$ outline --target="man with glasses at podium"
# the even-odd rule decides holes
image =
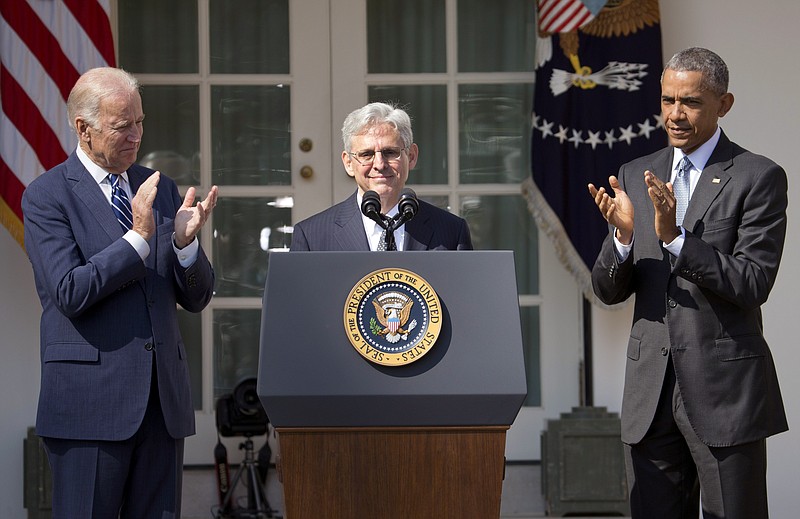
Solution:
[[[343,149],[341,157],[346,171],[356,182],[358,190],[345,200],[295,225],[290,251],[469,250],[473,248],[466,220],[423,201],[418,201],[413,191],[405,187],[410,171],[416,164],[419,152],[418,146],[414,143],[410,117],[405,111],[395,106],[383,103],[371,103],[350,113],[345,120],[342,129]]]

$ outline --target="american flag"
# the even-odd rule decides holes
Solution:
[[[575,30],[588,23],[595,17],[587,6],[580,0],[541,0],[538,2],[539,24],[540,31],[551,33],[569,32]]]
[[[21,201],[23,190],[36,176],[64,161],[77,145],[77,139],[67,119],[66,103],[70,90],[81,74],[90,68],[116,65],[110,19],[110,0],[0,0],[0,183],[0,221],[19,243],[23,244],[23,220]]]

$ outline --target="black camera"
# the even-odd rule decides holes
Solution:
[[[216,404],[216,420],[217,428],[221,436],[227,437],[236,436],[253,436],[262,435],[267,432],[268,416],[261,403],[257,393],[257,378],[248,378],[239,383],[234,389],[233,393],[220,397]]]

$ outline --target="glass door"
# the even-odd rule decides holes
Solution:
[[[353,109],[373,100],[397,102],[410,113],[420,157],[407,182],[421,198],[468,219],[476,249],[514,250],[528,381],[528,398],[508,436],[507,458],[513,460],[540,459],[539,435],[546,418],[557,418],[560,412],[568,411],[579,402],[579,370],[582,345],[580,320],[581,296],[574,282],[559,263],[549,240],[541,240],[520,191],[520,183],[530,175],[530,132],[534,74],[535,0],[331,0],[333,128]],[[356,188],[340,166],[334,169],[334,198],[341,201]],[[334,138],[334,155],[342,144]]]
[[[186,442],[186,464],[211,464],[217,437],[214,406],[218,398],[257,373],[261,299],[270,251],[287,249],[294,223],[347,197],[356,188],[342,167],[340,127],[348,112],[370,101],[396,101],[412,115],[420,159],[408,182],[421,197],[468,219],[476,248],[514,250],[528,379],[528,398],[508,437],[507,458],[524,460],[539,459],[539,433],[546,420],[578,404],[581,349],[580,292],[558,261],[549,240],[540,240],[519,188],[529,173],[530,120],[533,85],[534,0],[241,0],[235,3],[224,0],[117,0],[112,16],[116,20],[119,64],[140,78],[147,122],[139,161],[175,178],[183,190],[196,185],[202,193],[215,184],[220,185],[220,201],[201,238],[217,274],[216,296],[202,314],[179,312],[190,361],[198,432]],[[225,439],[231,461],[235,462],[239,438]]]
[[[176,179],[182,191],[196,185],[202,194],[215,184],[220,187],[220,199],[200,238],[217,274],[216,294],[203,314],[179,313],[190,362],[198,434],[186,440],[186,464],[211,464],[217,437],[214,404],[220,396],[230,394],[241,381],[257,376],[261,300],[270,252],[288,250],[293,222],[331,204],[333,159],[330,89],[329,26],[329,3],[312,0],[177,0],[169,3],[156,0],[118,0],[113,11],[117,26],[119,65],[139,77],[147,120],[139,161]],[[236,461],[238,438],[224,439],[232,461]]]

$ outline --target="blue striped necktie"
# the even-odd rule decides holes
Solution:
[[[127,195],[120,180],[121,175],[117,174],[110,174],[109,178],[112,188],[111,202],[113,211],[119,223],[126,232],[132,228],[133,220],[131,205]]]
[[[690,172],[693,165],[687,156],[684,156],[678,166],[678,170],[673,185],[673,190],[676,201],[676,224],[680,226],[683,222],[685,213],[690,199]]]

